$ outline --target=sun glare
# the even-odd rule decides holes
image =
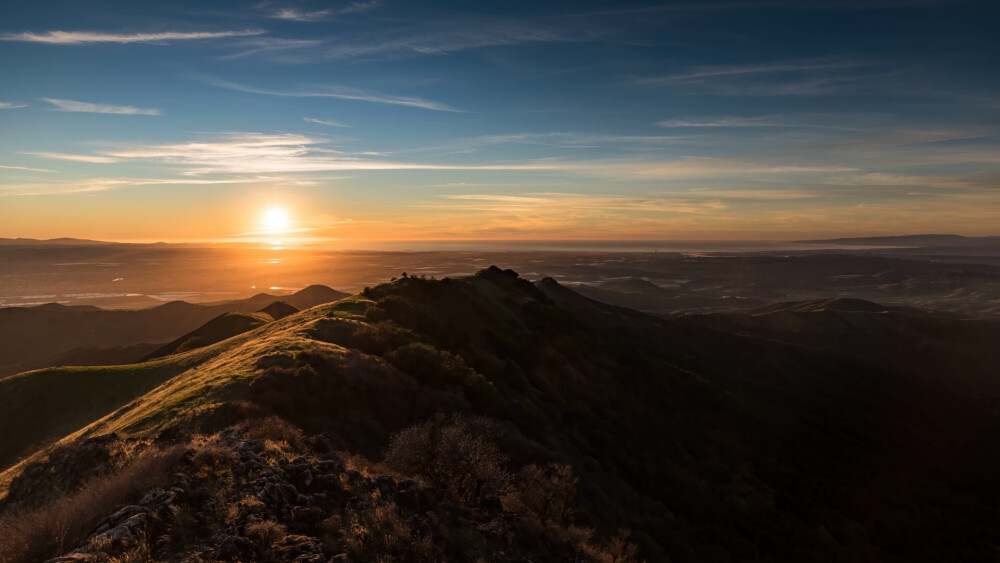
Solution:
[[[285,209],[278,207],[272,207],[265,210],[261,217],[262,230],[266,233],[281,233],[286,231],[290,228],[291,220],[289,214]]]

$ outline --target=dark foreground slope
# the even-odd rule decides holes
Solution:
[[[168,379],[129,403],[105,404],[107,414],[95,422],[17,467],[5,508],[7,529],[27,530],[17,510],[69,512],[87,490],[105,501],[66,543],[47,552],[140,553],[164,560],[197,554],[204,559],[325,560],[342,553],[356,560],[395,558],[414,560],[628,560],[632,542],[643,559],[667,561],[844,561],[991,560],[1000,544],[1000,455],[994,374],[975,366],[1000,365],[1000,351],[984,344],[999,333],[996,324],[934,317],[861,303],[798,305],[754,315],[661,319],[593,302],[548,279],[535,285],[492,267],[471,278],[434,281],[409,278],[371,288],[361,297],[303,311],[210,346],[160,360],[156,369]],[[936,359],[898,364],[875,352],[880,338],[894,354]],[[128,469],[146,463],[165,467],[140,480]],[[49,373],[18,376],[41,387]],[[114,430],[121,438],[84,441]],[[116,479],[133,483],[132,488],[107,486]],[[632,531],[627,542],[615,534],[622,527]],[[132,506],[100,524],[119,505]],[[103,487],[120,491],[117,496],[98,495]]]

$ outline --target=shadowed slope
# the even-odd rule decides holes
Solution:
[[[6,467],[20,454],[25,454],[27,448],[47,440],[59,439],[100,418],[155,388],[159,384],[186,370],[197,360],[190,357],[182,362],[153,362],[132,366],[76,367],[52,368],[0,378],[0,466]]]

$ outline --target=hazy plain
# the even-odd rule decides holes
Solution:
[[[522,277],[535,281],[549,276],[597,300],[656,313],[748,309],[782,301],[835,296],[861,298],[892,305],[908,305],[975,316],[1000,315],[1000,246],[973,239],[934,243],[923,240],[904,245],[876,239],[848,244],[643,242],[625,244],[551,243],[541,246],[525,242],[474,251],[463,249],[461,243],[435,246],[423,251],[375,250],[334,250],[312,247],[133,244],[0,244],[0,307],[28,307],[48,303],[134,309],[150,307],[177,300],[200,304],[241,299],[260,293],[287,295],[315,283],[351,293],[404,274],[439,278],[466,276],[492,264],[517,271]]]

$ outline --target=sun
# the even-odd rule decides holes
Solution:
[[[261,218],[261,224],[263,232],[272,234],[284,232],[288,230],[291,224],[291,220],[290,216],[286,210],[280,207],[271,207],[263,211]]]

